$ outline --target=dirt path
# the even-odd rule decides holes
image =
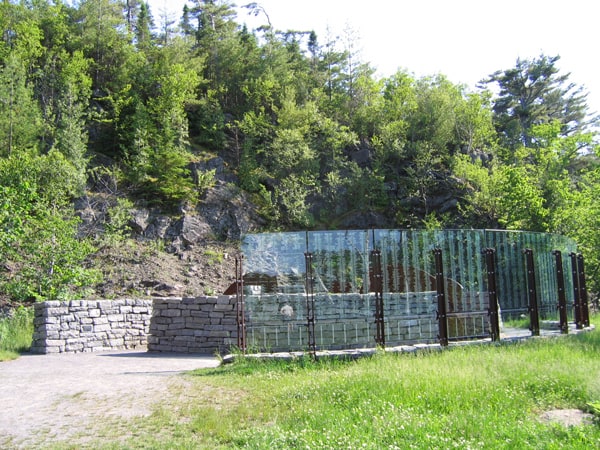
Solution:
[[[171,387],[184,384],[184,380],[176,375],[184,371],[218,366],[220,361],[210,356],[170,354],[158,354],[135,351],[119,352],[43,355],[23,355],[17,360],[0,363],[0,448],[22,448],[37,447],[45,442],[63,439],[86,432],[94,421],[102,417],[125,418],[148,415],[153,407]]]

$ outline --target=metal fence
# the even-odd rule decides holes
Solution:
[[[576,314],[575,320],[584,323],[585,286],[581,256],[576,254],[576,244],[569,238],[553,234],[486,230],[447,230],[429,231],[372,229],[368,230],[324,231],[252,234],[244,236],[241,249],[243,257],[236,260],[239,345],[259,350],[278,351],[355,348],[423,342],[440,342],[490,336],[495,340],[499,332],[493,327],[496,319],[508,319],[529,315],[535,333],[535,318],[564,320]],[[562,310],[558,307],[562,296],[565,305]]]

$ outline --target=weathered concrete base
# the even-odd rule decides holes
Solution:
[[[316,358],[356,359],[367,356],[372,356],[380,352],[400,354],[405,353],[426,352],[441,351],[445,348],[438,343],[417,343],[412,345],[387,346],[383,348],[370,347],[368,348],[332,350],[319,350],[315,353]],[[567,335],[561,333],[551,321],[544,321],[541,330],[540,336],[532,337],[530,330],[509,328],[503,330],[501,334],[502,342],[509,343],[518,342],[527,339],[535,339],[556,338]],[[303,351],[288,352],[235,353],[227,355],[222,358],[224,365],[233,362],[239,358],[246,358],[266,360],[280,360],[291,361],[303,358],[312,358],[311,352]],[[497,345],[497,342],[492,342],[490,338],[455,341],[449,344],[448,348],[459,347],[469,345]],[[588,332],[595,330],[595,325],[582,329],[576,329],[575,324],[569,323],[569,334],[576,334]]]

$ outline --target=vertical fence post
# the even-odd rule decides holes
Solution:
[[[316,358],[315,326],[315,314],[314,285],[313,262],[313,255],[309,252],[305,252],[305,265],[306,269],[305,276],[306,302],[306,310],[308,346],[309,351],[314,359]]]
[[[590,325],[589,317],[588,300],[587,290],[586,283],[584,265],[584,259],[582,254],[577,255],[578,266],[579,284],[580,302],[581,318],[583,327],[589,327]]]
[[[438,247],[433,250],[435,265],[435,271],[438,309],[437,310],[437,317],[439,329],[439,334],[438,338],[441,346],[448,346],[449,339],[448,336],[448,329],[446,305],[445,290],[445,282],[443,272],[442,250]]]
[[[237,323],[237,343],[239,350],[245,353],[247,349],[246,338],[245,308],[245,304],[243,284],[243,255],[240,254],[235,257],[236,274],[235,272],[236,284],[236,301]]]
[[[581,300],[580,279],[579,275],[577,254],[573,252],[574,253],[570,253],[573,284],[574,294],[574,301],[573,305],[574,311],[574,319],[577,329],[582,329],[583,327],[582,309]]]
[[[500,340],[499,311],[497,293],[496,268],[495,259],[495,249],[491,248],[485,248],[483,252],[485,259],[487,274],[488,302],[489,301],[488,313],[490,324],[490,336],[492,341],[496,341]]]
[[[383,280],[381,262],[381,252],[378,250],[371,250],[371,260],[373,276],[372,284],[373,283],[372,289],[373,289],[375,296],[375,318],[376,332],[375,341],[378,346],[385,347],[384,311],[383,298]]]
[[[526,260],[527,278],[528,306],[530,317],[530,329],[532,333],[532,336],[540,336],[539,319],[537,293],[533,253],[532,249],[527,248],[523,252],[525,255]]]
[[[565,283],[563,270],[562,253],[559,249],[552,252],[554,253],[556,264],[556,275],[557,285],[558,301],[557,308],[559,312],[560,328],[562,334],[568,334],[568,321],[566,304]]]

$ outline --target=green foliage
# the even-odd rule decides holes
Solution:
[[[152,203],[164,202],[167,205],[175,205],[185,201],[195,202],[197,195],[193,181],[191,177],[191,171],[189,167],[190,162],[190,156],[183,153],[176,148],[168,147],[155,152],[150,155],[144,176],[139,180],[141,193]]]
[[[302,135],[301,131],[296,129],[283,129],[278,131],[269,151],[269,159],[273,174],[278,178],[283,178],[291,173],[306,174],[314,173],[317,169],[317,164],[316,152],[306,141]]]
[[[499,191],[503,193],[499,203],[499,207],[503,214],[499,218],[499,223],[507,229],[520,230],[547,231],[547,226],[546,219],[549,213],[545,205],[544,199],[541,191],[536,184],[536,180],[531,178],[524,167],[520,166],[514,166],[512,167],[503,167],[500,172],[500,176]]]
[[[122,122],[121,135],[124,151],[128,159],[127,175],[129,180],[140,194],[153,203],[163,202],[172,207],[182,202],[196,202],[197,195],[189,166],[193,158],[188,148],[189,144],[188,120],[185,111],[186,103],[195,99],[194,93],[199,81],[198,76],[191,70],[180,64],[165,66],[160,60],[153,69],[158,87],[150,98],[144,100],[131,84],[127,86],[115,98],[114,103],[118,118]]]
[[[207,249],[203,251],[204,255],[208,257],[209,264],[221,264],[223,261],[224,257],[223,253],[217,250],[211,249]]]
[[[79,222],[76,218],[65,218],[65,214],[69,214],[68,210],[61,209],[51,210],[36,210],[37,218],[28,221],[22,241],[8,256],[20,267],[4,284],[4,290],[13,298],[21,300],[30,298],[43,299],[69,299],[85,293],[92,285],[99,281],[96,272],[83,268],[83,262],[95,249],[91,243],[77,239],[77,226]]]
[[[306,228],[338,223],[351,212],[378,211],[389,223],[433,227],[452,225],[560,232],[576,237],[594,275],[599,265],[596,221],[590,215],[597,210],[597,118],[589,116],[585,92],[557,69],[559,58],[542,55],[489,75],[490,90],[469,91],[465,86],[452,84],[443,74],[419,77],[404,70],[379,79],[371,66],[359,58],[357,35],[349,28],[340,36],[319,37],[308,30],[275,30],[267,10],[253,2],[245,9],[263,20],[264,25],[252,31],[236,22],[236,10],[231,2],[196,1],[185,7],[179,31],[174,18],[162,17],[160,30],[154,27],[148,5],[140,1],[86,0],[70,4],[44,1],[0,2],[0,158],[13,169],[2,171],[2,252],[33,233],[35,217],[54,223],[64,218],[64,237],[77,228],[69,203],[84,192],[89,180],[108,192],[172,211],[184,203],[193,207],[217,181],[216,171],[190,171],[199,159],[217,157],[225,161],[226,177],[237,177],[239,186],[250,194],[270,229]],[[120,224],[108,224],[108,236],[118,236]],[[98,178],[99,167],[110,167],[111,177]]]
[[[557,231],[562,232],[574,238],[578,244],[579,249],[585,257],[586,271],[588,282],[588,291],[593,292],[598,292],[600,288],[600,255],[598,251],[600,244],[600,191],[600,169],[596,168],[581,177],[577,190],[571,189],[564,192],[563,207],[553,215],[557,223]]]
[[[423,228],[426,230],[431,231],[443,229],[443,218],[439,217],[434,213],[430,213],[430,214],[426,216],[423,222]]]
[[[44,299],[66,298],[84,291],[97,280],[96,272],[83,268],[83,261],[95,250],[90,242],[77,238],[79,220],[69,203],[70,197],[78,191],[79,183],[77,170],[58,152],[52,150],[47,156],[41,156],[25,153],[0,160],[0,183],[4,195],[0,203],[0,254],[13,270],[0,273],[0,289],[15,299],[22,300],[31,298]]]
[[[204,194],[208,190],[215,186],[215,179],[216,169],[211,169],[206,171],[198,171],[195,175],[195,185],[197,190],[200,194]]]
[[[275,190],[275,196],[278,208],[281,212],[280,221],[285,225],[292,228],[297,226],[304,227],[309,227],[312,223],[313,219],[308,210],[307,197],[314,188],[315,181],[308,176],[300,177],[293,174],[283,179]]]
[[[517,59],[515,67],[492,74],[487,82],[498,84],[499,94],[493,105],[495,121],[508,151],[502,154],[508,162],[512,156],[511,151],[520,146],[531,147],[534,140],[532,134],[533,126],[559,120],[562,135],[567,136],[575,132],[583,132],[589,124],[586,120],[587,107],[583,90],[568,82],[569,74],[559,75],[556,64],[561,57],[557,56],[550,57],[542,54],[537,58],[530,60]]]
[[[34,316],[33,308],[29,307],[19,306],[7,317],[0,318],[0,361],[8,359],[15,359],[18,353],[29,350],[31,345],[34,328],[33,320]]]
[[[42,134],[43,123],[39,108],[33,96],[33,90],[25,69],[26,62],[14,53],[12,53],[4,60],[0,70],[0,156],[9,156],[14,152],[22,149],[37,148],[38,140]]]
[[[475,150],[481,150],[494,147],[497,139],[493,124],[493,114],[490,106],[491,96],[490,92],[485,91],[480,93],[467,93],[463,101],[458,102],[455,110],[456,116],[456,134],[463,151],[468,154]]]
[[[54,88],[60,92],[57,99],[54,113],[57,117],[53,148],[61,152],[77,170],[80,179],[79,184],[82,189],[85,185],[87,167],[88,163],[87,150],[88,137],[85,128],[85,122],[91,90],[91,78],[86,74],[90,61],[84,58],[82,53],[77,51],[72,55],[64,58],[60,82]]]
[[[130,212],[134,205],[129,199],[119,198],[116,204],[109,209],[108,214],[108,219],[104,226],[104,233],[103,240],[109,245],[115,245],[123,242],[131,233],[131,229],[129,222],[132,213]]]
[[[121,3],[110,0],[83,0],[78,5],[77,9],[71,12],[71,25],[77,27],[77,31],[73,38],[73,44],[77,50],[81,50],[86,58],[90,58],[91,62],[92,88],[104,93],[118,92],[127,81],[135,49],[132,45]]]
[[[194,98],[194,92],[199,82],[198,75],[181,64],[176,64],[169,67],[159,69],[156,78],[156,83],[160,86],[158,95],[148,100],[148,109],[149,113],[156,123],[158,134],[156,138],[158,144],[171,145],[182,149],[188,142],[188,125],[185,113],[185,105],[187,101]]]
[[[408,138],[412,143],[427,142],[430,147],[435,150],[436,156],[445,157],[447,152],[456,145],[455,131],[456,127],[456,107],[461,101],[460,90],[443,76],[426,77],[417,81],[415,87],[417,104],[414,113],[409,116]]]
[[[501,194],[500,187],[500,174],[495,163],[489,167],[485,167],[480,159],[473,161],[466,155],[456,155],[453,159],[453,174],[464,182],[466,193],[464,197],[464,201],[459,204],[459,208],[467,221],[472,226],[479,228],[498,228],[501,214],[500,203]]]

